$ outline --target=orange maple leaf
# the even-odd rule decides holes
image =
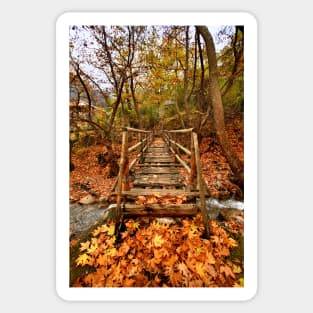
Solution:
[[[155,249],[153,250],[154,256],[154,257],[158,259],[162,259],[168,256],[169,256],[169,254],[167,250],[163,248],[158,248],[160,249]]]
[[[189,283],[188,287],[202,287],[203,285],[203,284],[202,280],[197,279],[195,280],[191,280]]]
[[[145,204],[147,199],[146,198],[145,196],[138,196],[135,202],[136,204],[141,205]]]
[[[123,242],[119,248],[118,251],[117,256],[125,256],[128,252],[130,250],[130,246],[125,242]]]
[[[92,234],[93,234],[94,237],[98,236],[100,233],[104,233],[108,232],[109,227],[105,224],[104,224],[100,226],[95,229]]]
[[[135,279],[130,278],[126,278],[123,283],[123,287],[133,287],[135,285],[136,281]]]
[[[227,241],[228,247],[237,247],[238,245],[237,241],[233,239],[230,237],[228,237]]]
[[[170,277],[170,281],[173,287],[180,287],[182,284],[182,277],[181,273],[177,272],[172,272],[169,277]]]
[[[204,278],[206,274],[206,270],[204,264],[199,262],[196,262],[195,267],[196,272],[199,276],[200,278]]]
[[[214,257],[211,252],[208,252],[206,258],[207,263],[210,264],[215,264],[215,262],[216,262]]]
[[[220,271],[221,275],[223,272],[226,278],[229,277],[230,277],[234,279],[236,278],[235,275],[232,270],[229,266],[225,265],[226,266],[220,266]]]
[[[165,259],[162,263],[164,265],[169,267],[173,267],[176,262],[178,261],[178,257],[177,254],[174,254],[170,256],[171,257]]]
[[[207,265],[206,269],[208,274],[214,278],[216,278],[217,274],[217,273],[213,265],[209,264],[210,265]]]
[[[79,239],[72,239],[70,242],[70,248],[72,248],[77,244],[78,240]]]
[[[102,266],[106,266],[107,264],[107,258],[106,256],[101,254],[102,255],[97,256],[99,257],[97,258],[95,263],[97,264],[95,265]]]
[[[149,196],[146,203],[149,204],[154,204],[158,203],[158,199],[154,196]]]
[[[157,247],[161,247],[163,245],[164,241],[160,235],[155,235],[152,241],[154,246]]]
[[[98,253],[96,253],[98,249],[98,245],[91,245],[87,251],[87,253],[92,255],[96,254]]]
[[[81,251],[87,250],[88,249],[90,245],[90,241],[89,240],[85,242],[80,244],[81,245],[80,250]]]
[[[190,277],[191,274],[186,265],[184,262],[181,262],[177,264],[177,268],[180,273],[184,276],[186,277]]]
[[[176,204],[180,204],[184,203],[187,199],[186,195],[180,195],[176,197]]]

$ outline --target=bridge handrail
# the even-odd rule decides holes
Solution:
[[[122,214],[121,206],[122,196],[122,192],[129,190],[129,183],[128,178],[130,170],[134,167],[137,162],[142,158],[143,154],[150,144],[152,140],[153,132],[129,127],[124,127],[122,130],[122,144],[121,151],[120,166],[118,176],[112,189],[112,191],[115,190],[117,198],[116,199],[116,214],[115,218],[118,226],[121,224]],[[138,143],[134,144],[132,147],[128,148],[128,132],[134,132],[138,133]],[[140,151],[130,163],[128,154],[132,152],[140,148]]]
[[[187,129],[170,130],[164,130],[164,132],[173,133],[188,133],[193,131],[195,129],[193,128],[189,128]]]
[[[208,218],[206,210],[205,196],[206,190],[206,185],[202,173],[202,169],[199,149],[198,136],[194,129],[190,128],[191,129],[185,129],[169,131],[163,131],[164,138],[168,145],[178,162],[182,164],[189,174],[188,188],[191,190],[196,186],[199,191],[200,199],[200,207],[204,222],[206,232],[207,236],[209,234],[208,223]],[[191,134],[190,139],[190,150],[185,147],[181,144],[176,141],[178,141],[177,134],[187,134],[189,133]],[[190,166],[180,157],[180,151],[184,152],[188,157]],[[175,140],[170,137],[175,135]]]
[[[133,128],[129,127],[124,127],[123,130],[132,131],[132,132],[145,133],[152,133],[152,131],[148,131],[140,129]]]

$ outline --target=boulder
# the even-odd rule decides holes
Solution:
[[[95,197],[91,195],[88,195],[84,197],[79,200],[79,203],[82,204],[87,205],[92,204],[96,202],[96,198]]]

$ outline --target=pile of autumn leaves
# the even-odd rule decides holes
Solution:
[[[229,236],[223,228],[218,225],[215,221],[211,221],[210,226],[210,239],[202,239],[203,227],[201,216],[197,215],[196,217],[183,219],[181,225],[160,223],[157,219],[150,223],[142,226],[138,219],[125,221],[126,229],[122,234],[121,244],[116,245],[115,228],[114,223],[104,224],[93,231],[90,239],[80,244],[80,254],[75,261],[77,267],[84,267],[87,275],[77,278],[72,287],[243,287],[243,282],[241,266],[229,260],[230,250],[238,245],[236,241]]]

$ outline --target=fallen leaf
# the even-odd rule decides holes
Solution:
[[[226,266],[220,266],[220,273],[224,273],[224,274],[226,278],[229,277],[233,278],[234,279],[236,278],[232,270],[229,266],[225,265]]]
[[[81,245],[80,250],[81,251],[87,250],[88,249],[90,245],[90,241],[89,240],[85,242],[80,244]]]
[[[200,277],[200,278],[204,278],[206,274],[206,272],[205,267],[203,263],[197,262],[195,266],[196,272]]]
[[[242,272],[242,270],[240,266],[235,264],[233,264],[233,272],[237,274]]]
[[[160,235],[155,235],[153,239],[153,245],[156,247],[161,247],[164,242],[164,241]]]
[[[95,252],[96,250],[97,252],[98,246],[99,245],[91,245],[87,251],[88,254],[94,254]]]
[[[115,232],[115,225],[113,224],[111,225],[110,226],[108,230],[108,235],[113,236]]]
[[[126,278],[123,284],[123,287],[133,287],[135,285],[136,281],[135,279],[130,278]]]
[[[136,199],[135,203],[138,205],[142,205],[146,203],[146,197],[144,196],[138,196]]]
[[[179,272],[181,272],[182,275],[186,277],[190,277],[191,273],[190,275],[190,272],[187,267],[185,263],[181,262],[177,264],[177,268]]]
[[[216,261],[215,260],[214,255],[213,257],[212,253],[208,252],[207,254],[207,258],[206,259],[209,264],[215,264]]]
[[[90,260],[90,256],[86,254],[83,254],[79,256],[76,260],[76,265],[79,266],[84,266],[88,264],[89,264]]]
[[[78,243],[78,239],[72,239],[70,242],[70,248],[72,248]]]
[[[106,256],[101,254],[102,255],[97,256],[99,257],[97,258],[95,263],[97,264],[95,265],[102,266],[106,266],[107,264],[107,258]]]

